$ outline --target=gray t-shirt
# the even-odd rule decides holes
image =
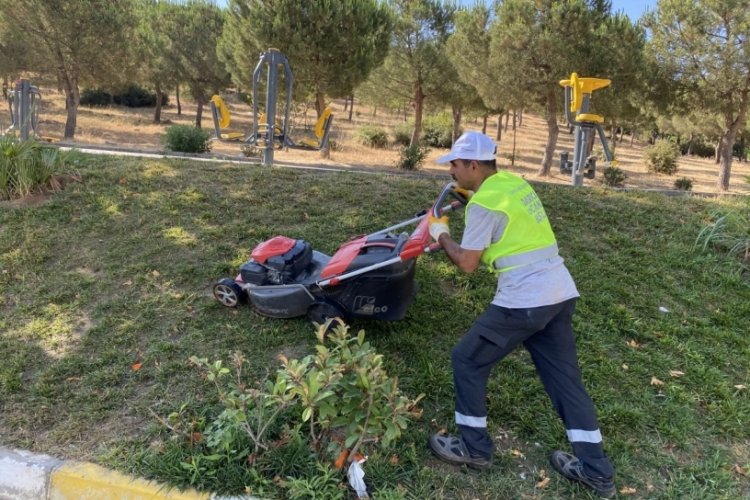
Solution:
[[[515,268],[499,274],[497,289],[492,304],[507,308],[528,308],[556,304],[579,296],[573,280],[565,265],[562,257],[558,256]],[[490,210],[478,205],[474,204],[469,206],[466,215],[465,228],[461,244],[462,248],[472,250],[484,250],[492,243],[499,241],[503,234],[508,222],[507,216],[502,212]]]

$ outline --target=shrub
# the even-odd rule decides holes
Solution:
[[[21,141],[12,136],[0,136],[0,199],[9,199],[26,196],[38,190],[49,189],[58,192],[62,187],[62,177],[69,169],[71,153],[64,152],[56,148],[46,147],[33,140]]]
[[[691,150],[691,154],[702,158],[715,158],[715,146],[705,142],[705,141],[702,137],[694,138]],[[690,144],[689,142],[685,142],[680,145],[680,150],[682,155],[686,155]]]
[[[93,107],[96,106],[107,106],[113,103],[113,98],[111,94],[101,89],[86,89],[81,93],[80,100],[80,105]]]
[[[621,169],[615,166],[611,166],[605,168],[603,172],[604,179],[603,180],[604,184],[611,187],[623,187],[627,176]]]
[[[191,357],[190,361],[218,391],[221,413],[199,425],[200,443],[195,443],[191,436],[196,433],[195,417],[188,414],[190,409],[172,413],[163,422],[173,432],[179,430],[186,445],[190,444],[191,459],[202,467],[200,472],[208,477],[215,476],[218,470],[226,466],[264,464],[259,469],[272,478],[277,475],[295,473],[299,479],[288,486],[293,497],[301,498],[312,489],[324,489],[324,498],[336,498],[341,476],[322,464],[330,464],[336,456],[342,462],[375,443],[386,449],[399,438],[410,420],[421,413],[415,408],[421,397],[410,399],[401,393],[396,378],[387,376],[383,359],[366,340],[363,330],[355,336],[350,335],[348,327],[337,320],[330,320],[318,328],[315,352],[301,359],[288,359],[280,354],[278,358],[282,365],[274,377],[259,380],[252,370],[253,362],[236,352],[229,364]],[[315,471],[310,470],[311,457],[320,464]]]
[[[411,141],[411,137],[413,129],[413,124],[405,123],[401,123],[395,127],[393,131],[394,142],[399,145],[404,146],[408,146]]]
[[[361,143],[369,147],[376,148],[386,148],[388,144],[388,135],[382,128],[371,126],[363,126],[358,131],[358,136]]]
[[[428,146],[439,148],[450,148],[452,144],[453,124],[452,114],[444,112],[436,115],[426,117],[422,125],[422,131],[421,140]]]
[[[679,147],[673,142],[661,139],[656,141],[654,145],[645,149],[646,157],[646,162],[649,172],[660,173],[672,175],[678,171],[677,160],[680,153]]]
[[[397,165],[399,169],[412,171],[413,170],[418,170],[424,161],[429,152],[429,148],[422,146],[416,145],[414,146],[405,146],[400,151],[400,158]]]
[[[115,104],[131,107],[151,107],[156,105],[156,94],[148,91],[137,85],[130,85],[124,92],[116,95],[112,98]],[[168,95],[163,93],[162,94],[162,105],[168,105]]]
[[[173,151],[192,153],[201,153],[210,151],[210,133],[203,129],[187,125],[173,125],[166,129],[166,142],[167,148]]]
[[[674,185],[674,189],[688,191],[692,190],[693,184],[692,180],[686,177],[682,177],[675,180]]]

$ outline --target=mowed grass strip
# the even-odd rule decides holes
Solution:
[[[249,308],[227,310],[211,298],[211,285],[220,277],[233,276],[256,244],[278,234],[304,239],[328,254],[353,235],[370,232],[408,218],[431,203],[447,179],[302,171],[200,162],[86,157],[79,167],[83,180],[35,207],[0,206],[0,445],[96,461],[182,486],[190,485],[226,493],[241,493],[254,476],[241,465],[223,473],[201,476],[180,465],[191,451],[170,446],[167,431],[152,414],[164,417],[186,403],[197,419],[217,415],[216,391],[186,362],[191,355],[226,360],[233,351],[245,352],[260,378],[278,367],[277,353],[302,358],[314,343],[313,330],[305,319],[277,320],[260,317]],[[750,277],[738,260],[694,249],[695,239],[715,209],[743,203],[737,200],[711,200],[537,185],[581,295],[575,320],[583,377],[596,403],[607,448],[618,470],[617,487],[635,498],[738,498],[750,494],[750,483],[744,472],[750,469],[750,339]],[[590,498],[588,492],[553,475],[545,460],[550,451],[567,446],[563,430],[524,351],[516,352],[494,369],[489,388],[489,428],[497,438],[496,463],[488,473],[474,474],[437,463],[426,450],[427,436],[441,428],[453,429],[453,396],[450,349],[491,299],[495,280],[487,274],[463,275],[439,255],[421,256],[416,270],[420,291],[405,320],[393,323],[359,322],[354,329],[363,328],[407,394],[425,393],[423,417],[390,452],[372,450],[365,469],[370,490],[421,498]],[[268,475],[294,470],[294,456],[279,458],[279,469],[262,471]],[[455,233],[460,234],[460,216],[454,216]]]

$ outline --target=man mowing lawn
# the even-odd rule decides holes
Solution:
[[[572,320],[578,293],[572,278],[559,255],[555,237],[542,204],[531,186],[518,176],[496,169],[496,146],[491,139],[481,133],[467,132],[456,141],[450,153],[438,159],[438,163],[450,163],[450,173],[459,188],[473,193],[466,208],[465,228],[460,245],[450,237],[447,216],[437,218],[430,216],[430,234],[442,247],[452,262],[465,272],[472,273],[482,262],[491,272],[499,274],[495,298],[451,352],[456,394],[455,417],[460,437],[436,434],[429,439],[429,446],[438,457],[447,462],[482,469],[490,468],[494,446],[487,430],[486,389],[491,368],[521,344],[529,351],[546,391],[565,426],[575,455],[555,450],[550,457],[551,465],[568,479],[581,482],[607,499],[615,494],[613,467],[604,452],[594,406],[583,385],[577,359]]]

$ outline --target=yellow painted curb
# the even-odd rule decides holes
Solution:
[[[88,463],[67,463],[51,473],[50,482],[49,499],[54,500],[199,500],[206,500],[211,497],[207,494],[202,494],[195,491],[182,491],[171,489],[158,483],[135,478]]]

